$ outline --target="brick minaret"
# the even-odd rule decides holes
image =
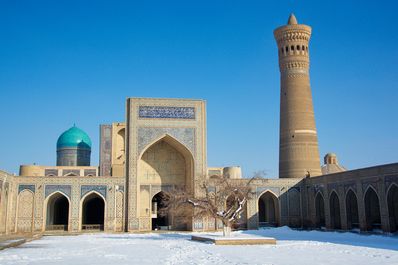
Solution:
[[[312,176],[321,175],[320,160],[319,156],[317,134],[314,115],[310,83],[309,72],[309,53],[308,46],[311,35],[311,27],[298,23],[293,13],[289,18],[287,25],[279,27],[273,32],[278,45],[279,65],[281,77],[280,129],[279,170],[279,178],[301,178],[307,176]]]

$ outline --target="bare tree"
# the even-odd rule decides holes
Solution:
[[[188,218],[198,218],[209,217],[222,222],[223,226],[223,236],[229,236],[233,225],[238,224],[245,207],[246,203],[253,193],[250,184],[259,177],[255,177],[250,179],[231,179],[226,176],[217,176],[206,179],[200,187],[201,195],[196,197],[192,194],[183,189],[175,189],[166,193],[164,200],[164,207],[162,210],[161,214],[166,215],[171,212],[176,215]]]

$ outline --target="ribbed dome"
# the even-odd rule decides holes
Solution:
[[[69,129],[61,134],[57,141],[57,150],[58,148],[71,147],[75,147],[86,148],[91,149],[91,141],[88,135],[84,131],[79,128],[75,126],[74,126]]]

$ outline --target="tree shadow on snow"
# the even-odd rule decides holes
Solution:
[[[174,239],[178,239],[182,240],[186,239],[186,240],[190,239],[190,235],[185,234],[173,233],[149,233],[147,234],[129,234],[118,236],[111,235],[102,237],[102,238],[120,240],[120,239],[129,240],[157,240]]]
[[[398,236],[366,234],[362,234],[345,231],[345,232],[328,231],[310,230],[296,230],[286,227],[280,227],[278,228],[264,228],[257,230],[251,230],[241,231],[242,234],[265,236],[266,237],[273,237],[277,240],[311,241],[356,246],[374,248],[392,250],[398,250]]]

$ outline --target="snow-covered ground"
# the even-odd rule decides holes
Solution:
[[[348,233],[308,231],[297,231],[284,227],[256,231],[234,232],[274,237],[278,240],[276,245],[228,246],[223,246],[191,241],[189,233],[178,233],[120,234],[89,234],[74,236],[50,236],[24,244],[17,248],[12,248],[0,251],[0,264],[41,264],[73,265],[88,264],[98,265],[107,264],[152,264],[246,264],[292,264],[296,265],[321,264],[364,264],[368,265],[375,264],[391,265],[398,264],[398,237],[377,235],[363,235]]]

